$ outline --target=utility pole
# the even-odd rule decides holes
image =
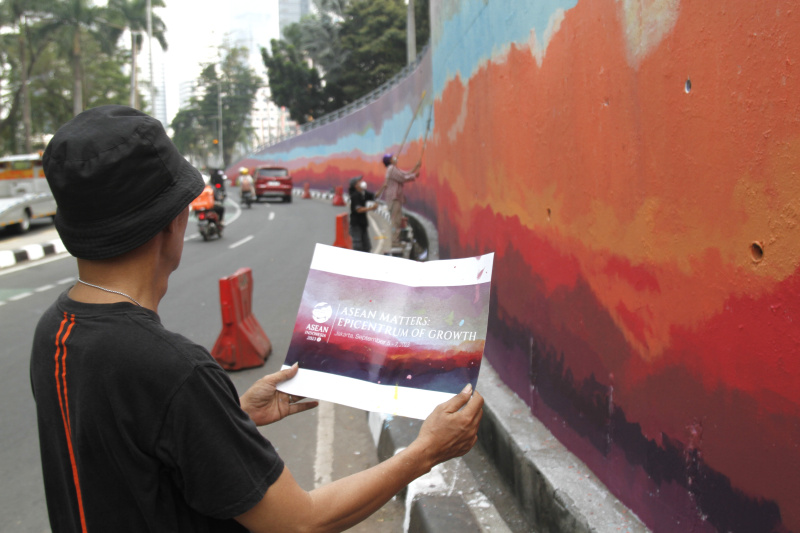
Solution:
[[[155,97],[154,74],[152,48],[152,11],[151,0],[147,0],[146,4],[147,14],[147,25],[148,45],[150,80],[149,86],[150,92],[150,96],[151,112],[154,117],[156,113]]]
[[[218,89],[218,148],[219,158],[221,169],[225,167],[223,152],[223,134],[222,111],[221,86],[221,81],[218,77],[217,81]]]
[[[407,13],[407,64],[411,64],[415,61],[417,53],[416,52],[416,36],[415,23],[414,0],[408,0]]]

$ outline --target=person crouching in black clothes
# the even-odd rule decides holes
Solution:
[[[377,209],[377,203],[375,203],[375,195],[367,190],[367,184],[361,175],[350,180],[349,184],[350,206],[351,213],[350,218],[350,233],[353,243],[353,249],[369,253],[371,250],[371,242],[368,230],[368,225],[367,212]],[[368,202],[372,202],[369,206],[368,207]]]

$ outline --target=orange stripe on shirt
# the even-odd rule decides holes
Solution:
[[[56,373],[57,389],[64,427],[67,444],[69,452],[81,524],[82,532],[86,533],[87,530],[83,505],[82,495],[73,445],[71,431],[71,423],[69,417],[69,407],[67,391],[66,363],[67,353],[66,342],[75,324],[75,318],[73,314],[68,318],[65,312],[56,340]],[[61,373],[59,377],[59,354],[61,354],[61,359],[60,363]],[[64,327],[67,323],[69,323],[65,333]],[[63,384],[63,397],[61,390]]]

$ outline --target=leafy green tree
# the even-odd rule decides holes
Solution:
[[[53,133],[63,124],[73,117],[72,95],[69,89],[72,83],[73,75],[70,63],[57,48],[56,43],[52,43],[42,55],[31,77],[32,121],[34,131],[40,134]],[[128,88],[128,79],[123,70],[128,60],[127,52],[123,50],[108,54],[102,51],[98,43],[87,38],[82,44],[83,50],[93,59],[85,65],[86,82],[83,88],[87,108],[108,104],[127,104]]]
[[[378,87],[389,79],[406,65],[406,7],[402,0],[355,0],[348,9],[341,30],[342,45],[349,53],[343,65],[343,71],[339,81],[346,100],[352,101]]]
[[[43,148],[44,135],[53,133],[59,126],[74,116],[71,88],[74,78],[68,55],[63,53],[52,31],[54,0],[23,0],[23,22],[10,16],[9,3],[0,4],[0,66],[3,84],[0,94],[0,151],[7,153],[21,153]],[[83,96],[88,105],[96,106],[106,103],[126,103],[127,79],[123,71],[128,59],[126,52],[109,47],[107,52],[91,35],[82,35],[80,44],[84,52],[93,58],[85,67],[86,82],[82,88]],[[24,49],[20,49],[20,41],[25,43]]]
[[[90,0],[51,0],[46,15],[46,21],[42,28],[45,33],[51,34],[69,60],[72,73],[72,86],[73,114],[76,115],[84,110],[85,95],[84,90],[85,75],[84,66],[84,48],[87,38],[96,41],[104,53],[111,54],[123,30],[114,23],[113,16],[106,7],[97,6]]]
[[[403,0],[315,0],[316,13],[285,29],[284,40],[271,42],[272,55],[262,48],[262,55],[267,69],[274,102],[289,109],[292,118],[302,124],[311,118],[333,111],[375,89],[392,77],[406,65],[406,29],[407,7]],[[429,40],[429,0],[416,0],[415,4],[416,42],[423,46]]]
[[[212,141],[217,138],[219,126],[219,105],[221,100],[223,160],[223,166],[227,166],[233,158],[234,154],[246,151],[244,146],[252,132],[248,121],[258,90],[264,83],[247,64],[247,49],[242,47],[231,47],[226,44],[221,48],[222,56],[220,64],[209,64],[204,67],[197,82],[198,92],[203,95],[192,99],[188,108],[180,111],[173,120],[171,126],[174,132],[173,141],[184,154],[207,163],[216,156],[216,148]]]
[[[40,0],[6,0],[0,3],[0,26],[8,30],[0,34],[0,65],[2,65],[2,78],[7,81],[16,78],[18,83],[12,86],[10,96],[10,110],[0,122],[0,134],[6,135],[17,119],[17,113],[21,110],[22,118],[24,151],[28,152],[32,151],[31,109],[29,79],[38,57],[49,41],[41,32],[37,32],[36,23],[44,3]]]
[[[272,56],[262,47],[262,58],[271,81],[270,86],[273,101],[287,108],[292,119],[302,124],[324,113],[324,101],[320,77],[318,71],[306,63],[300,51],[292,44],[286,41],[271,39]]]

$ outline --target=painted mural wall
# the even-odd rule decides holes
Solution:
[[[800,1],[617,0],[432,0],[432,46],[419,68],[401,84],[361,111],[254,155],[244,163],[283,163],[293,169],[296,182],[326,189],[362,173],[375,191],[384,179],[380,156],[398,147],[424,91],[424,103],[399,162],[407,169],[419,159],[429,111],[434,125],[424,154],[422,178],[406,188],[410,208],[427,215],[438,226],[441,258],[496,252],[487,358],[536,416],[654,531],[800,532]]]

